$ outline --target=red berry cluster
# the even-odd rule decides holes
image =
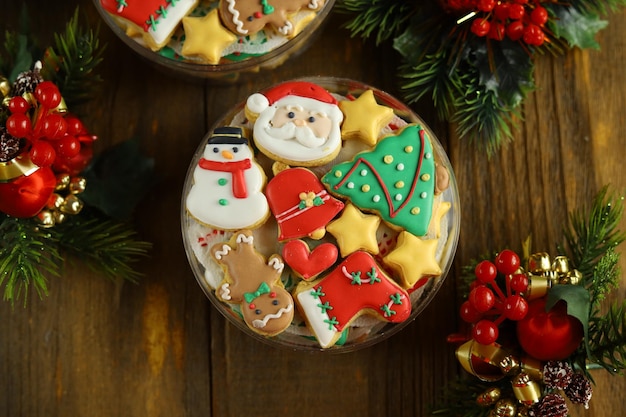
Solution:
[[[8,108],[11,114],[7,119],[5,127],[8,133],[16,138],[22,138],[26,140],[30,159],[36,165],[42,167],[51,167],[56,171],[62,171],[74,175],[84,169],[91,155],[91,144],[96,137],[88,135],[82,123],[77,117],[56,111],[62,100],[58,87],[50,81],[43,81],[37,85],[32,95],[35,99],[30,101],[22,96],[14,96],[8,103]]]
[[[506,37],[513,41],[521,41],[532,46],[540,46],[545,42],[546,38],[544,29],[549,17],[547,9],[540,4],[542,0],[475,0],[475,10],[477,14],[471,24],[471,32],[477,36],[500,41]]]
[[[495,342],[499,335],[498,325],[506,319],[517,321],[522,320],[528,312],[528,303],[520,294],[528,289],[528,278],[524,273],[519,273],[520,265],[520,258],[516,253],[510,250],[503,250],[497,256],[494,263],[487,260],[480,262],[475,269],[476,280],[472,284],[468,299],[461,305],[460,316],[465,322],[473,324],[472,331],[472,338],[478,343],[488,345]],[[500,288],[496,281],[499,272],[504,276],[505,292]]]

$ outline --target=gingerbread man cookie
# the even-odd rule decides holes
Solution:
[[[266,263],[265,258],[253,247],[254,239],[250,230],[244,230],[235,234],[229,243],[222,243],[212,246],[211,251],[214,259],[223,269],[225,274],[223,282],[216,290],[217,297],[226,302],[240,304],[243,317],[245,322],[253,331],[266,336],[274,336],[285,330],[291,323],[294,315],[293,300],[289,292],[285,290],[280,280],[284,265],[279,255],[272,255]]]
[[[253,35],[267,26],[271,26],[274,30],[282,35],[289,37],[295,35],[294,24],[290,18],[294,13],[302,9],[317,11],[323,6],[325,0],[221,0],[219,8],[220,15],[225,26],[238,36]]]

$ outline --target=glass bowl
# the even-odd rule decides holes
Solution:
[[[278,67],[288,59],[302,52],[312,41],[331,11],[335,0],[309,0],[317,9],[309,10],[306,5],[296,11],[289,10],[286,19],[287,24],[275,30],[271,22],[257,32],[257,28],[240,30],[249,34],[238,33],[235,27],[230,29],[222,23],[217,0],[179,0],[175,6],[181,10],[177,13],[168,12],[169,2],[165,0],[144,0],[122,19],[116,10],[130,10],[139,0],[121,2],[128,5],[126,9],[117,9],[118,0],[94,0],[95,6],[106,23],[120,39],[134,51],[157,67],[169,73],[189,78],[231,82],[237,81],[245,74],[253,74]],[[152,34],[148,27],[167,28],[163,33]],[[163,15],[171,16],[168,27],[159,18]],[[149,7],[155,8],[155,12],[140,12]],[[259,8],[268,2],[261,1],[254,4]],[[222,0],[226,3],[236,4],[236,0]],[[268,16],[278,15],[278,10],[273,10]],[[286,30],[285,36],[278,31]],[[254,12],[260,17],[264,13]],[[292,5],[298,5],[296,0]]]
[[[187,171],[182,197],[181,212],[182,235],[187,256],[198,283],[213,305],[229,320],[252,337],[275,346],[308,351],[345,352],[372,345],[392,335],[414,320],[435,296],[449,271],[457,246],[460,222],[459,194],[453,170],[440,142],[417,114],[391,95],[363,83],[346,79],[317,77],[287,81],[250,95],[247,100],[228,111],[201,141]],[[315,135],[298,134],[282,129],[291,120],[305,121]]]

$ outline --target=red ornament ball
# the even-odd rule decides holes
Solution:
[[[12,217],[25,218],[33,217],[44,208],[56,186],[56,176],[49,167],[42,167],[27,176],[22,176],[9,182],[0,183],[0,211]]]
[[[567,314],[567,304],[563,301],[557,302],[549,311],[545,311],[546,299],[542,298],[529,302],[528,312],[524,318],[517,322],[517,336],[519,344],[527,354],[537,359],[545,361],[552,360],[561,360],[570,356],[579,346],[583,337],[583,327],[581,322],[574,317]]]

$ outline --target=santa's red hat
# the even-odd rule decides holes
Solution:
[[[267,108],[275,103],[288,97],[313,100],[317,102],[324,103],[333,106],[337,106],[337,100],[326,90],[322,87],[313,83],[304,81],[289,81],[275,86],[261,93],[252,94],[247,100],[246,107],[254,113],[260,113]]]

